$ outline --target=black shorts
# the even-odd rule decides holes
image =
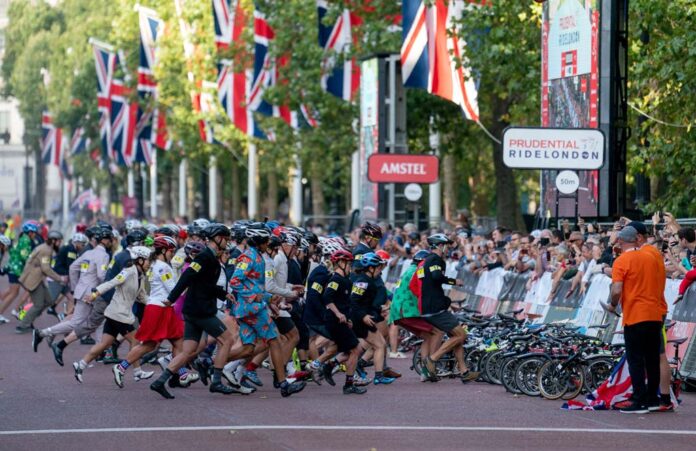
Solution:
[[[136,329],[133,324],[128,324],[119,322],[107,317],[104,324],[103,329],[103,334],[109,335],[113,337],[117,337],[118,335],[125,336]]]
[[[346,324],[336,322],[328,324],[327,329],[331,336],[331,340],[336,344],[339,352],[349,352],[357,347],[359,344],[358,338],[352,329]]]
[[[10,284],[19,284],[19,276],[16,275],[12,273],[8,273],[8,280]]]
[[[423,319],[438,329],[445,332],[450,332],[459,326],[459,322],[455,316],[451,312],[447,311],[441,311],[441,312],[434,314],[426,316],[422,316],[422,320]]]
[[[307,324],[308,328],[309,326],[310,332],[314,332],[315,334],[320,335],[332,341],[333,341],[333,338],[327,326],[323,325],[313,325]]]
[[[276,317],[274,321],[280,335],[285,335],[292,331],[296,327],[291,317]]]
[[[352,324],[353,322],[352,330],[356,337],[363,339],[365,339],[369,332],[377,332],[377,328],[368,326],[364,323],[362,318],[356,316],[351,317]]]
[[[184,315],[185,324],[184,327],[184,340],[199,341],[201,338],[204,331],[210,336],[216,338],[223,334],[227,329],[220,319],[215,316],[203,318],[200,318]]]

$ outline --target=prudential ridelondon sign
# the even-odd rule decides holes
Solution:
[[[594,129],[529,128],[523,127],[508,127],[503,134],[503,161],[507,167],[519,169],[596,170],[602,167],[604,163],[604,135],[600,130]]]

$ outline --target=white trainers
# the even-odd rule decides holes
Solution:
[[[10,323],[10,319],[7,318],[2,315],[0,315],[0,324]]]
[[[401,352],[389,352],[389,358],[398,359],[404,359],[409,357],[405,354]]]
[[[157,361],[163,371],[167,369],[167,367],[171,360],[171,354],[169,354],[158,358]]]
[[[124,388],[123,380],[125,373],[120,369],[119,364],[116,364],[112,366],[112,371],[116,385],[120,388]]]
[[[149,379],[154,375],[154,371],[146,371],[140,370],[142,371],[136,372],[134,374],[134,379],[136,382],[139,381]]]
[[[224,368],[223,369],[222,374],[223,376],[233,388],[240,388],[241,386],[240,382],[237,379],[234,372],[228,369]]]
[[[179,380],[182,386],[187,386],[200,380],[200,377],[198,373],[194,371],[188,371],[183,375],[179,376]]]

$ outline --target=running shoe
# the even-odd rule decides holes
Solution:
[[[57,317],[60,322],[64,321],[66,316],[65,313],[61,313],[63,312],[59,313],[58,313]]]
[[[475,381],[480,376],[480,372],[471,371],[467,371],[459,376],[463,384],[471,381]]]
[[[396,379],[396,378],[400,378],[402,375],[399,373],[390,368],[386,368],[383,372],[384,376]]]
[[[239,393],[244,394],[251,394],[254,390],[241,385],[240,381],[235,376],[234,372],[227,370],[223,368],[222,374],[229,384],[233,388]]]
[[[333,376],[332,368],[328,365],[327,364],[323,364],[320,369],[322,376],[329,384],[329,385],[334,386],[336,385]]]
[[[249,393],[241,392],[240,390],[240,393],[244,394],[248,394],[253,393],[257,391],[256,387],[250,384],[247,380],[243,379],[242,379],[240,383],[240,387],[249,390]]]
[[[615,403],[612,407],[612,409],[617,410],[623,409],[629,407],[633,404],[633,402],[630,398],[629,400],[625,400],[620,402]]]
[[[32,327],[30,326],[25,327],[19,326],[18,325],[15,329],[15,333],[18,334],[24,334],[28,333],[32,331]]]
[[[157,358],[157,362],[164,372],[171,360],[171,359],[170,355],[162,356],[162,357]]]
[[[362,378],[367,378],[367,372],[363,369],[359,367],[357,367],[356,370],[356,374]]]
[[[156,380],[150,385],[150,389],[158,393],[163,397],[166,399],[174,399],[175,397],[168,392],[162,382],[158,380]]]
[[[355,394],[365,394],[367,391],[367,389],[354,385],[350,385],[348,386],[344,386],[342,390],[344,395]]]
[[[187,386],[192,384],[200,380],[200,377],[197,372],[189,371],[188,370],[185,374],[179,377],[182,386]]]
[[[641,404],[637,402],[632,402],[632,404],[631,405],[621,409],[620,410],[621,413],[634,414],[645,414],[649,413],[649,409],[644,405]]]
[[[2,315],[0,315],[0,324],[2,324],[9,323],[10,321],[9,319]]]
[[[293,394],[301,392],[305,388],[306,384],[305,382],[301,381],[290,383],[288,381],[284,381],[281,385],[280,389],[282,397],[288,397]]]
[[[73,365],[75,379],[80,383],[84,382],[83,381],[83,369],[80,367],[79,362],[73,362],[72,367]]]
[[[383,384],[387,385],[392,383],[397,379],[389,377],[383,375],[379,377],[375,377],[373,381],[374,385]]]
[[[238,392],[232,387],[230,387],[225,385],[220,382],[216,383],[214,383],[210,384],[209,389],[210,393],[221,393],[227,395],[232,394]]]
[[[188,383],[187,385],[183,385],[179,376],[175,375],[169,379],[167,383],[170,388],[188,388]]]
[[[60,349],[56,343],[52,343],[51,345],[51,349],[52,349],[55,361],[61,366],[64,366],[63,357],[63,353],[62,349]]]
[[[192,365],[194,369],[198,372],[201,382],[206,386],[208,386],[209,377],[208,370],[203,361],[199,359],[195,359]]]
[[[88,336],[80,339],[80,344],[92,346],[92,345],[96,344],[95,340],[90,336]]]
[[[256,371],[252,371],[248,370],[244,372],[244,377],[249,381],[255,385],[260,387],[264,385],[263,384],[258,375]]]
[[[134,373],[134,380],[137,382],[143,380],[149,379],[154,375],[154,371],[145,371],[141,370],[140,372]]]
[[[262,367],[268,370],[271,370],[271,366],[269,360],[267,359],[263,361],[261,365]]]
[[[661,402],[657,408],[653,410],[653,407],[649,407],[649,411],[652,412],[659,412],[657,413],[666,412],[672,412],[674,411],[674,407],[673,403],[670,402],[669,404],[662,404]]]
[[[35,353],[37,352],[39,344],[40,344],[44,337],[42,337],[40,332],[37,328],[33,330],[32,339],[32,348]]]
[[[357,373],[354,375],[353,384],[355,386],[360,386],[358,387],[366,386],[373,382],[371,378],[367,377],[360,377]]]
[[[123,388],[124,386],[123,380],[125,375],[125,372],[121,369],[120,365],[117,364],[112,367],[112,372],[114,377],[114,381],[119,388]]]
[[[309,379],[312,375],[308,372],[299,370],[287,376],[290,378],[297,380],[305,380]]]
[[[102,360],[103,364],[113,364],[118,363],[122,360],[120,359],[119,359],[117,354],[115,353],[114,352],[113,348],[110,348],[105,351],[104,359]]]
[[[12,309],[11,311],[11,315],[15,317],[18,321],[21,320],[20,315],[20,314],[16,309]]]
[[[405,354],[401,352],[390,352],[389,354],[389,358],[398,359],[404,359],[409,357]]]

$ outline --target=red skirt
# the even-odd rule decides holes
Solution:
[[[145,306],[145,309],[141,324],[137,331],[135,336],[136,340],[143,342],[169,340],[175,340],[183,337],[184,325],[183,321],[178,318],[173,308],[150,304]]]

